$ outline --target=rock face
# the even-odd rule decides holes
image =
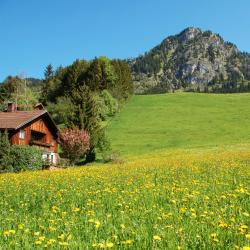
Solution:
[[[200,29],[191,27],[174,36],[171,36],[162,41],[161,44],[155,47],[147,53],[129,61],[133,76],[136,93],[150,93],[165,92],[181,88],[186,88],[192,85],[200,85],[204,86],[229,82],[250,81],[250,54],[240,52],[234,44],[224,41],[222,37],[209,31],[204,32]]]

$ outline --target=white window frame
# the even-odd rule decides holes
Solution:
[[[20,139],[24,140],[25,138],[25,130],[21,129],[19,132],[19,139]]]

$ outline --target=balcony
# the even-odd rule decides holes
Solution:
[[[46,142],[46,134],[44,134],[44,133],[32,130],[31,133],[30,141],[30,145],[34,145],[42,147],[47,147],[47,148],[52,146],[51,144]]]
[[[44,141],[36,140],[31,140],[30,143],[30,145],[34,145],[44,147],[51,147],[52,145],[48,143],[42,142]]]

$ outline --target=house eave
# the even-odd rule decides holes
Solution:
[[[48,112],[46,110],[44,111],[39,114],[35,116],[34,116],[28,120],[27,120],[16,127],[15,130],[17,130],[21,128],[27,124],[38,118]]]

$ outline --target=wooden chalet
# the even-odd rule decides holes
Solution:
[[[8,103],[8,106],[6,112],[0,112],[0,131],[8,131],[9,138],[12,145],[31,145],[39,147],[41,150],[43,159],[47,159],[50,163],[56,165],[58,160],[58,145],[57,141],[58,137],[58,129],[56,125],[50,115],[43,107],[41,104],[36,106],[35,110],[29,111],[19,111],[14,103]]]

